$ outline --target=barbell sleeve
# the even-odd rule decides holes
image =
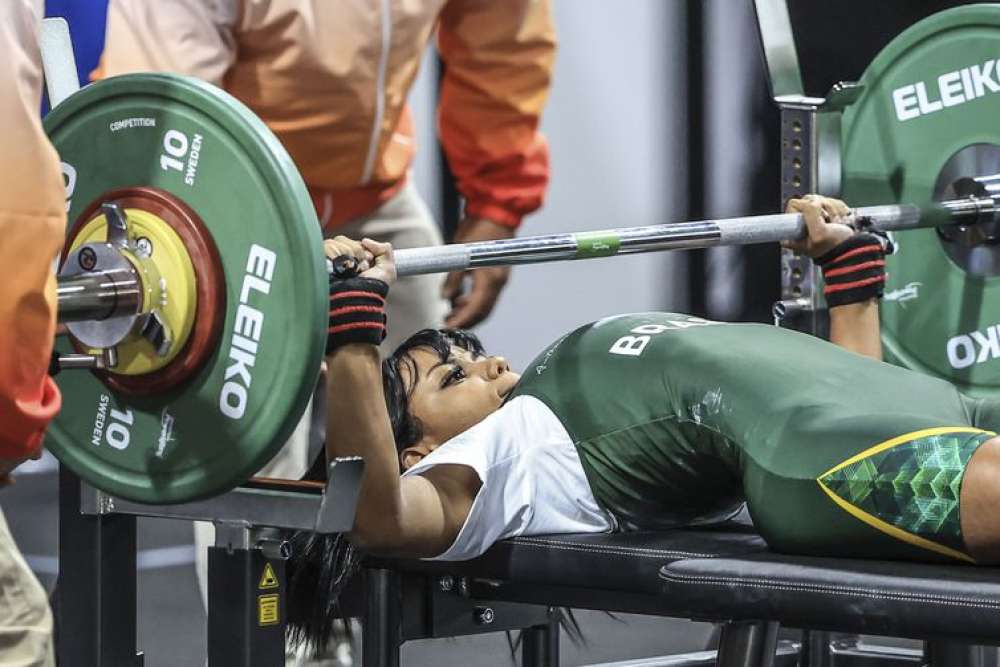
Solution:
[[[791,213],[684,222],[519,238],[397,250],[395,254],[398,276],[440,273],[490,266],[501,266],[582,259],[656,251],[779,242],[800,240],[806,236],[805,222],[801,214]],[[860,207],[853,210],[852,222],[855,226],[883,231],[896,231],[952,224],[973,224],[994,217],[998,205],[993,197],[971,197],[965,199],[946,201],[922,207],[907,204]]]
[[[121,315],[137,314],[142,306],[142,287],[137,274],[133,271],[112,271],[87,273],[66,277],[58,277],[57,296],[58,320],[63,323],[86,321],[98,321]]]

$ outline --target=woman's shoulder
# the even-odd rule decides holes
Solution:
[[[510,400],[480,422],[440,446],[405,474],[414,474],[435,465],[452,464],[462,464],[475,468],[484,479],[489,469],[508,463],[528,453],[534,448],[555,442],[571,442],[568,434],[552,410],[540,400],[532,396],[519,396]]]

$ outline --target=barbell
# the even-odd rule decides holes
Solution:
[[[265,125],[238,101],[216,87],[188,78],[157,73],[116,77],[88,86],[53,109],[44,125],[63,162],[70,225],[59,271],[59,316],[70,334],[56,342],[64,367],[89,367],[93,372],[63,372],[57,376],[65,404],[46,441],[59,460],[103,491],[143,503],[179,503],[219,493],[243,482],[276,453],[302,415],[316,382],[323,351],[327,316],[326,263],[313,203],[291,159]],[[1000,67],[1000,7],[973,7],[944,12],[908,30],[884,49],[863,77],[864,93],[843,118],[843,187],[857,226],[905,234],[889,264],[888,300],[883,307],[886,351],[897,362],[988,392],[996,386],[1000,371],[983,362],[1000,355],[992,274],[1000,206],[1000,126]],[[643,252],[802,239],[805,225],[797,213],[697,221],[402,250],[395,253],[400,276],[500,265],[582,259]]]

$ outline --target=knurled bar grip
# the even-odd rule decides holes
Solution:
[[[581,259],[656,251],[792,241],[804,238],[806,234],[804,218],[798,213],[765,215],[561,234],[397,250],[395,254],[398,276],[440,273],[489,266],[524,264]],[[850,221],[856,226],[884,231],[896,231],[960,223],[971,224],[994,216],[996,201],[987,197],[948,201],[921,208],[914,205],[886,205],[856,208]]]

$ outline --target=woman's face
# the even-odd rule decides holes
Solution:
[[[413,386],[409,405],[411,415],[421,422],[424,437],[421,442],[428,452],[478,423],[498,409],[519,380],[519,375],[511,371],[505,359],[501,357],[477,356],[466,350],[453,345],[448,359],[443,362],[437,352],[429,348],[416,348],[410,352],[416,371],[416,378],[405,377],[414,371],[408,365],[403,372],[405,384]],[[405,469],[411,465],[404,454],[403,463]]]

